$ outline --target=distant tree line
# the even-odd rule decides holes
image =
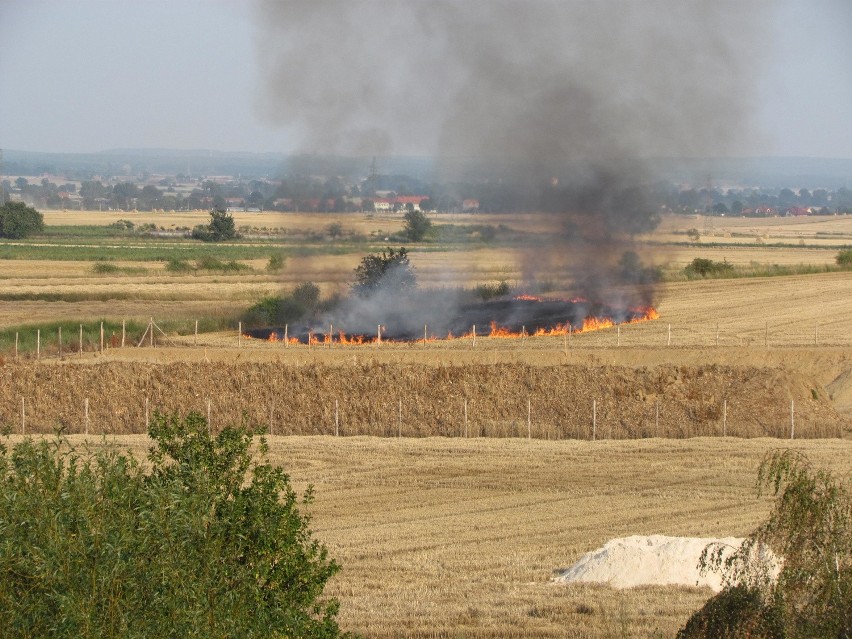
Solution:
[[[78,187],[74,182],[55,183],[46,178],[31,181],[24,177],[3,181],[3,202],[13,196],[38,208],[57,209],[71,208],[125,210],[195,210],[226,209],[297,211],[340,213],[372,210],[375,199],[412,195],[426,196],[419,207],[426,211],[461,212],[465,200],[477,200],[479,211],[497,213],[528,211],[577,211],[596,212],[607,207],[615,216],[635,219],[637,210],[643,216],[664,212],[691,214],[765,216],[800,209],[823,213],[852,213],[852,189],[746,189],[687,188],[665,181],[640,185],[596,184],[574,188],[561,188],[556,180],[538,184],[504,181],[469,181],[430,183],[404,175],[373,175],[356,182],[336,176],[327,177],[292,175],[276,180],[262,179],[221,181],[210,179],[192,180],[183,174],[142,185],[132,180],[105,183],[99,179],[84,180]],[[413,205],[398,205],[393,210],[403,213],[413,211]]]

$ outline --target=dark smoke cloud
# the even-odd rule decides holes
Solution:
[[[530,281],[561,268],[568,288],[579,295],[649,303],[653,290],[624,268],[623,254],[633,249],[631,234],[648,226],[653,212],[643,208],[642,191],[654,178],[643,161],[653,158],[724,156],[737,153],[750,135],[749,114],[753,109],[755,81],[769,5],[760,0],[746,2],[694,0],[515,0],[261,0],[258,5],[259,56],[264,74],[260,108],[269,120],[294,130],[304,152],[368,155],[411,154],[440,157],[438,170],[474,157],[503,169],[495,178],[518,192],[525,205],[556,212],[552,242],[535,250],[524,267]]]
[[[264,72],[260,109],[272,121],[296,129],[304,152],[398,153],[460,157],[512,158],[549,169],[575,162],[603,162],[626,157],[699,156],[727,154],[746,136],[756,66],[762,42],[760,25],[768,20],[761,2],[654,1],[430,0],[261,0],[258,5],[259,57]]]

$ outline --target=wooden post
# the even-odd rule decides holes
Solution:
[[[621,347],[620,346],[620,337],[621,329],[620,325],[617,325],[617,346]]]
[[[671,344],[671,325],[669,322],[668,327],[667,346],[670,346]]]
[[[195,320],[194,337],[194,346],[197,346],[198,342],[198,320]]]
[[[238,347],[241,347],[242,325],[241,320],[239,323],[238,321]]]
[[[592,440],[595,441],[596,439],[596,400],[593,400],[593,425]]]
[[[381,324],[378,324],[377,327],[377,344],[381,345]]]
[[[464,400],[464,437],[467,438],[468,436],[468,405],[466,397]]]
[[[427,326],[428,325],[424,324],[424,341],[423,339],[424,348],[426,347],[427,341]]]
[[[82,358],[83,350],[83,326],[84,325],[80,324],[79,333],[79,353]]]
[[[285,348],[289,346],[288,329],[288,324],[285,324],[284,338],[285,344]]]
[[[25,436],[25,400],[23,396],[21,398],[21,434]]]
[[[58,355],[61,360],[62,357],[62,328],[60,325],[58,328]]]
[[[528,436],[528,440],[531,439],[531,398],[528,397],[528,411],[527,418]]]
[[[19,334],[20,333],[16,332],[15,337],[15,359],[19,358],[18,357],[18,352]]]
[[[400,398],[398,405],[398,437],[401,438],[402,420],[402,401]]]
[[[104,348],[104,331],[103,322],[101,322],[100,325],[100,351],[103,352]],[[152,341],[153,339],[153,329],[152,331]]]
[[[794,438],[795,425],[794,406],[794,400],[791,399],[790,406],[790,439],[793,440]]]
[[[85,397],[84,408],[84,432],[87,436],[89,432],[89,399]]]
[[[655,436],[659,438],[659,398],[655,402]]]
[[[726,435],[727,415],[727,401],[726,398],[723,402],[723,437],[727,436]]]
[[[37,329],[37,359],[40,359],[40,329]]]
[[[563,335],[563,347],[564,353],[567,357],[568,353],[568,335],[571,333],[567,333]]]
[[[125,348],[126,332],[126,320],[122,319],[122,331],[121,348]]]
[[[476,327],[475,325],[476,324],[472,325],[472,347],[475,348],[476,342]]]

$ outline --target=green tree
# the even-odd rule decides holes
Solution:
[[[852,267],[852,249],[847,249],[839,252],[836,257],[836,263],[843,268],[847,268]]]
[[[28,206],[22,202],[6,202],[0,209],[0,237],[15,239],[21,239],[44,230],[43,215],[33,208]]]
[[[363,297],[368,297],[380,291],[386,291],[396,294],[409,292],[416,288],[416,278],[409,261],[407,250],[403,247],[396,251],[391,247],[379,254],[369,254],[363,258],[355,271],[356,280],[353,289],[356,294]]]
[[[796,451],[775,451],[765,458],[758,471],[758,491],[771,490],[776,499],[768,520],[749,536],[736,552],[727,555],[722,545],[710,545],[703,553],[700,562],[702,569],[723,572],[724,592],[707,604],[716,613],[709,616],[707,606],[694,618],[713,619],[730,627],[729,634],[723,635],[711,629],[703,630],[696,622],[679,633],[680,638],[764,636],[852,638],[852,479],[848,475],[838,478],[827,471],[814,468],[803,454]],[[780,570],[774,579],[771,563],[762,551],[768,547],[781,561]],[[755,624],[763,626],[763,634],[749,635],[745,631]]]
[[[412,209],[405,213],[404,218],[405,222],[404,229],[405,234],[408,239],[416,242],[421,241],[432,226],[431,220],[421,211]]]
[[[210,222],[206,225],[200,225],[193,229],[192,238],[208,242],[216,242],[234,239],[238,236],[236,231],[235,222],[231,214],[223,209],[214,209],[210,211]]]
[[[313,539],[303,505],[310,503],[311,489],[299,500],[282,468],[252,458],[253,433],[243,428],[228,428],[211,437],[206,419],[192,412],[185,417],[155,414],[149,433],[154,442],[146,466],[114,449],[83,455],[64,441],[22,441],[10,453],[0,446],[0,608],[6,637],[337,637],[337,602],[322,598],[323,587],[339,568],[321,543]],[[258,449],[262,457],[268,450],[262,437]]]

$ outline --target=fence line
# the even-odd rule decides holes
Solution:
[[[819,322],[779,323],[775,326],[767,320],[760,326],[738,324],[728,328],[717,322],[705,324],[678,324],[654,320],[632,324],[628,323],[588,332],[574,331],[557,336],[545,337],[528,335],[525,329],[514,339],[493,337],[472,325],[469,335],[449,340],[427,335],[424,325],[424,338],[403,342],[395,342],[387,337],[382,326],[378,326],[374,341],[359,345],[345,345],[352,348],[384,347],[431,349],[477,348],[477,340],[484,349],[498,345],[501,350],[524,351],[563,351],[566,357],[571,350],[621,348],[668,348],[713,347],[721,349],[733,349],[747,347],[852,347],[852,331],[842,327],[833,327]],[[241,321],[234,330],[235,341],[229,344],[225,341],[204,342],[204,334],[198,334],[198,320],[194,320],[194,332],[185,336],[168,336],[151,317],[140,339],[128,346],[187,345],[213,347],[300,347],[311,349],[312,344],[294,344],[286,326],[280,342],[269,344],[267,340],[251,338],[244,334]],[[37,329],[34,350],[28,353],[23,350],[18,331],[15,335],[14,348],[7,346],[15,358],[28,355],[37,359],[62,358],[71,352],[63,352],[61,326],[58,331],[56,350],[52,356],[42,345],[41,330]],[[107,341],[102,321],[96,331],[92,350],[101,352],[116,348],[127,348],[126,324],[123,320],[120,340],[115,334]],[[342,346],[339,333],[335,335],[333,327],[327,327],[328,333],[313,332],[314,345]],[[81,357],[87,339],[80,323],[77,351]]]
[[[644,404],[639,411],[624,410],[624,405],[637,402],[590,399],[585,417],[582,412],[562,418],[542,399],[529,396],[526,401],[494,418],[494,405],[478,400],[476,412],[467,396],[455,402],[456,419],[435,419],[435,403],[411,402],[404,418],[403,398],[385,405],[387,421],[381,414],[366,417],[356,402],[348,411],[337,398],[324,404],[320,399],[313,404],[318,414],[289,418],[271,405],[259,408],[270,418],[263,426],[273,435],[312,435],[402,437],[423,437],[436,436],[470,438],[483,437],[558,440],[565,439],[586,440],[709,437],[772,437],[780,439],[809,439],[842,437],[842,421],[833,426],[815,415],[797,413],[794,399],[778,409],[774,417],[741,415],[737,421],[729,418],[729,402],[726,398],[712,407],[705,419],[695,415],[694,408],[679,402],[656,398],[652,405]],[[106,409],[87,395],[75,413],[72,406],[63,417],[41,414],[39,402],[21,396],[19,406],[19,429],[9,429],[24,434],[56,432],[60,426],[65,434],[122,434],[145,433],[150,426],[152,413],[168,413],[170,408],[153,405],[147,395],[141,403]],[[206,413],[209,432],[217,432],[227,424],[244,423],[232,416],[239,406],[226,410],[227,403],[205,398],[203,407],[189,408],[186,412]],[[119,425],[104,418],[104,412],[123,414],[127,418]],[[0,411],[0,423],[9,426],[10,410]],[[676,417],[661,425],[661,416],[666,417],[666,409]]]

